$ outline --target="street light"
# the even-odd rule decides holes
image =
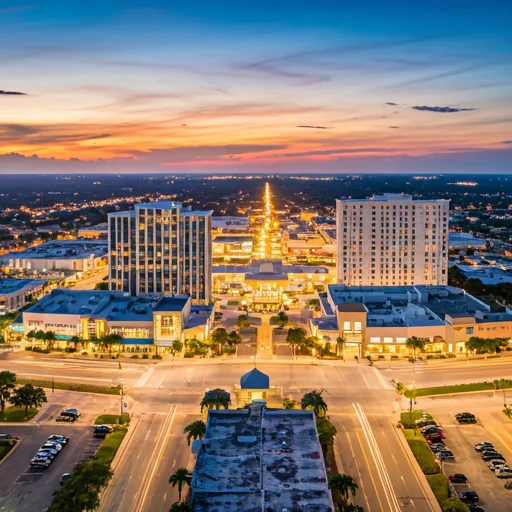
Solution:
[[[415,405],[415,394],[416,390],[414,380],[413,383],[407,386],[410,391],[412,391],[412,395],[410,399],[410,411],[408,412],[412,412],[413,408],[413,405]]]

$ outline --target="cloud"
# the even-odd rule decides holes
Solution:
[[[477,109],[471,108],[461,108],[451,107],[429,106],[412,106],[411,108],[415,110],[422,111],[426,111],[440,113],[454,113],[466,111],[473,111]]]
[[[385,102],[384,105],[393,106],[398,106],[398,104],[393,102]]]
[[[389,126],[389,128],[396,129],[400,129],[400,127],[398,126]]]
[[[506,141],[501,141],[502,144],[512,144],[512,140],[504,140]]]
[[[309,125],[298,125],[297,128],[315,129],[320,129],[324,130],[328,129],[332,129],[332,127],[319,126]]]
[[[26,95],[26,93],[14,91],[8,91],[0,90],[0,95],[10,95],[17,96]]]

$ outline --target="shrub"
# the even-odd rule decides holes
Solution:
[[[184,354],[184,358],[193,358],[194,356],[194,354],[190,352],[187,352]]]
[[[94,353],[94,357],[97,358],[98,356],[98,354],[96,353]]]
[[[399,358],[399,356],[395,354],[393,355],[391,355],[391,359],[394,360],[400,359]]]
[[[445,356],[448,358],[456,358],[456,354],[450,353],[449,353]]]
[[[432,355],[427,355],[426,358],[428,360],[430,360],[434,358],[434,356]]]
[[[378,359],[385,359],[385,356],[383,355],[378,355]]]
[[[28,351],[32,351],[33,349],[33,347],[32,346],[29,346],[25,347],[25,350]]]
[[[88,355],[88,352],[87,351],[83,351],[81,354],[81,355],[86,356]]]
[[[139,359],[139,355],[135,354],[134,354],[129,358],[134,359]]]
[[[102,353],[100,356],[100,359],[104,359],[104,355]]]
[[[445,359],[448,357],[446,355],[442,354],[438,357],[440,357],[440,359]]]
[[[162,358],[162,356],[160,355],[154,355],[153,354],[152,359],[156,359],[161,360]]]
[[[410,363],[414,363],[414,358],[410,357],[409,356],[408,360]]]
[[[66,353],[73,353],[77,351],[76,349],[71,347],[67,347],[65,350]]]
[[[149,355],[147,354],[143,354],[142,357],[142,359],[149,359]]]

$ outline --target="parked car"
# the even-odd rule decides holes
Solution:
[[[61,476],[60,483],[61,486],[65,484],[64,483],[70,479],[72,475],[71,473],[65,473]]]
[[[449,476],[449,481],[452,483],[456,484],[467,483],[468,479],[467,478],[464,474],[458,473],[454,474]]]
[[[48,451],[44,450],[39,450],[34,457],[35,458],[50,458],[52,461],[55,457],[55,455],[54,455]]]
[[[430,446],[431,450],[435,453],[444,450],[446,450],[446,445],[445,447],[444,443],[432,443]]]
[[[427,437],[425,438],[428,445],[429,443],[430,447],[432,444],[436,444],[443,443],[443,438],[439,436],[430,436],[432,437]]]
[[[30,466],[33,467],[47,469],[51,463],[51,459],[47,459],[33,458],[30,462]]]
[[[98,425],[94,427],[93,436],[93,437],[102,438],[106,437],[107,434],[111,433],[113,429],[111,426],[105,425]]]
[[[431,434],[439,434],[443,433],[443,430],[439,427],[432,426],[428,426],[421,429],[420,429],[422,434],[424,435]]]
[[[45,448],[52,449],[53,449],[59,452],[62,450],[62,445],[59,443],[51,441],[48,441],[42,445],[41,448],[42,449],[47,449]]]
[[[499,459],[495,459],[488,462],[488,466],[491,471],[494,471],[499,468],[507,468],[509,467],[506,461],[504,460]]]
[[[80,416],[79,410],[72,408],[64,410],[60,414],[60,416],[67,417],[72,417],[76,419],[78,419]]]
[[[465,503],[475,503],[479,502],[479,497],[475,491],[469,490],[467,491],[463,491],[459,493],[459,499]]]
[[[442,432],[438,432],[440,433],[424,434],[424,438],[427,439],[438,438],[443,439],[445,438],[445,434]]]
[[[485,512],[485,509],[480,506],[481,505],[473,504],[467,504],[468,507],[471,512]]]
[[[56,449],[47,447],[48,448],[41,447],[38,453],[47,453],[51,455],[54,459],[58,454],[59,453]]]
[[[512,478],[512,468],[508,467],[498,467],[494,472],[497,478],[502,478],[507,479]]]
[[[55,442],[57,442],[63,446],[66,445],[69,440],[69,438],[61,435],[54,434],[54,435],[49,436],[48,441]]]
[[[478,452],[482,452],[487,450],[494,449],[494,445],[492,443],[488,442],[480,442],[476,444],[475,445],[475,450]]]
[[[458,413],[455,415],[456,419],[465,418],[475,418],[477,417],[473,414],[468,412],[461,412],[463,413]]]
[[[455,458],[452,452],[448,450],[444,450],[437,452],[435,456],[438,460],[442,461],[449,460],[455,460]]]
[[[9,440],[13,439],[13,436],[12,436],[8,434],[0,434],[0,440]]]
[[[477,422],[476,418],[474,417],[462,417],[457,419],[457,421],[461,424],[476,424]]]
[[[505,458],[500,454],[496,452],[483,452],[483,454],[482,459],[486,462],[488,462],[492,460],[505,460]]]

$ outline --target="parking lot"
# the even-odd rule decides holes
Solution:
[[[506,490],[504,486],[507,480],[497,478],[482,459],[481,455],[475,451],[474,445],[479,442],[486,441],[491,442],[497,451],[503,455],[509,464],[512,464],[512,439],[508,436],[512,428],[512,423],[505,417],[501,411],[502,404],[500,400],[494,400],[490,397],[481,397],[473,395],[466,395],[455,398],[436,399],[431,406],[425,405],[429,412],[441,423],[446,436],[445,443],[447,447],[455,455],[455,462],[443,462],[443,471],[446,476],[456,473],[464,473],[468,479],[468,485],[455,486],[458,492],[469,489],[476,491],[480,499],[479,503],[486,512],[507,512],[512,511],[512,491]],[[477,416],[478,420],[477,424],[460,425],[455,418],[455,413],[469,411]]]
[[[21,438],[21,443],[0,467],[0,510],[7,512],[43,511],[50,504],[53,494],[59,487],[60,478],[62,474],[72,472],[76,464],[80,461],[92,457],[102,440],[93,438],[91,426],[57,425],[53,426],[48,425],[42,426],[31,425],[21,426],[0,426],[1,433],[5,433]],[[69,441],[52,463],[47,469],[32,469],[29,465],[31,459],[46,440],[51,434],[59,434],[69,437]]]
[[[0,432],[20,438],[21,442],[0,466],[0,511],[5,512],[25,512],[43,511],[49,506],[54,492],[59,489],[59,482],[62,474],[72,472],[77,463],[92,457],[101,443],[102,439],[94,439],[92,425],[97,416],[106,413],[119,413],[120,403],[120,396],[99,395],[58,390],[53,393],[47,389],[48,402],[34,419],[25,424],[10,425],[6,423],[0,424]],[[47,469],[30,468],[30,461],[51,434],[57,434],[69,437],[70,441],[63,448]],[[79,409],[81,417],[75,423],[64,423],[55,421],[62,410],[73,407]]]

